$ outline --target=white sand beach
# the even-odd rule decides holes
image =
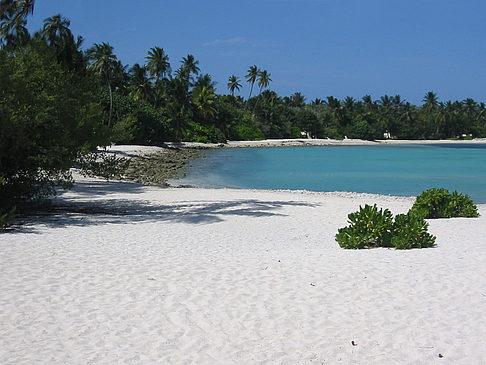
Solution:
[[[486,138],[477,138],[470,140],[405,140],[389,139],[372,141],[359,139],[346,139],[340,140],[327,138],[325,139],[303,139],[271,139],[252,141],[228,141],[224,144],[220,143],[175,142],[165,142],[165,146],[170,147],[193,147],[216,148],[222,147],[229,148],[269,147],[277,147],[312,146],[340,146],[363,145],[396,144],[461,144],[482,144],[486,143]],[[114,146],[115,150],[119,148],[130,148],[123,146]],[[149,147],[148,152],[151,148],[154,152],[156,147]]]
[[[72,191],[62,193],[55,201],[63,207],[54,214],[28,218],[20,228],[0,235],[0,364],[9,364],[475,364],[485,364],[486,313],[486,205],[478,206],[482,217],[471,219],[443,219],[430,221],[430,232],[438,237],[435,248],[400,251],[390,249],[344,250],[333,240],[338,228],[346,225],[347,215],[365,203],[375,203],[396,213],[407,212],[414,199],[349,193],[322,193],[217,189],[175,189],[80,178]]]

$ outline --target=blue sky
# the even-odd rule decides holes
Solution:
[[[469,97],[486,102],[486,0],[256,0],[181,0],[177,1],[155,0],[132,1],[120,0],[37,0],[34,16],[29,19],[30,30],[39,29],[46,17],[59,13],[71,20],[72,33],[85,37],[85,47],[104,41],[114,46],[116,55],[124,64],[143,63],[148,50],[159,45],[168,53],[173,69],[177,68],[182,57],[192,53],[200,63],[201,72],[212,74],[220,93],[227,92],[226,85],[229,76],[235,74],[243,80],[249,66],[255,64],[271,73],[272,81],[269,88],[284,96],[298,91],[303,93],[308,101],[332,95],[339,98],[351,96],[357,99],[368,93],[375,99],[385,94],[399,94],[408,101],[419,104],[427,91],[435,91],[441,100],[462,100]],[[240,93],[247,97],[249,89],[246,84]]]

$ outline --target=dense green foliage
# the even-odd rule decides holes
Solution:
[[[360,207],[359,211],[348,214],[349,226],[339,229],[336,238],[341,247],[354,249],[378,247],[390,247],[391,243],[391,233],[393,222],[393,214],[387,209],[378,209],[375,203],[373,206],[367,205]]]
[[[425,191],[418,196],[411,210],[415,214],[428,219],[442,218],[459,217],[478,217],[479,215],[476,205],[469,196],[455,191],[451,194],[448,189],[440,188],[434,188]]]
[[[407,214],[400,214],[395,217],[392,229],[391,245],[397,249],[401,249],[424,248],[433,246],[436,238],[427,232],[428,227],[428,223],[421,217],[410,212]]]
[[[58,62],[56,53],[42,40],[38,39],[30,42],[27,47],[18,49],[14,52],[0,51],[0,83],[2,87],[0,91],[0,175],[6,181],[0,188],[0,204],[4,205],[6,200],[26,199],[50,194],[55,185],[67,185],[70,181],[68,170],[80,153],[95,150],[97,146],[107,141],[107,134],[99,122],[101,109],[92,92],[96,82],[89,73],[72,70]]]
[[[356,212],[350,213],[348,217],[350,225],[339,229],[336,235],[336,240],[341,247],[349,249],[356,249],[380,247],[394,247],[397,249],[406,249],[432,247],[435,242],[435,237],[427,233],[428,225],[423,218],[411,212],[407,214],[399,214],[393,219],[392,213],[387,209],[378,209],[376,204],[372,206],[366,205]]]

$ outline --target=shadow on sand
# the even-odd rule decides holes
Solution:
[[[317,206],[317,204],[295,201],[283,201],[247,199],[223,200],[199,200],[178,202],[167,204],[155,204],[149,200],[108,198],[110,194],[118,193],[131,194],[142,194],[145,190],[143,185],[131,183],[109,182],[81,182],[76,184],[72,191],[76,194],[76,198],[64,197],[62,194],[49,205],[33,211],[30,215],[20,219],[21,223],[9,233],[35,233],[39,230],[35,226],[59,227],[133,223],[142,222],[167,222],[197,224],[210,224],[224,221],[227,216],[248,216],[256,218],[274,216],[285,216],[279,211],[286,206]],[[82,201],[86,197],[96,197],[96,200]]]

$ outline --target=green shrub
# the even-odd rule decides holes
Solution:
[[[464,195],[455,191],[451,194],[447,189],[441,188],[433,188],[425,191],[418,196],[411,210],[415,214],[428,219],[442,218],[459,217],[477,217],[479,216],[476,205],[468,195]]]
[[[348,217],[350,225],[346,227],[339,229],[336,235],[336,240],[342,248],[356,249],[375,247],[389,247],[391,244],[391,232],[393,225],[393,217],[391,212],[387,209],[378,209],[376,204],[372,206],[366,205],[360,208],[359,212],[350,213]]]
[[[427,232],[428,224],[422,217],[412,212],[397,215],[393,221],[393,214],[388,210],[378,209],[376,204],[372,206],[366,205],[364,208],[360,206],[360,210],[348,215],[350,225],[339,229],[336,235],[336,240],[342,248],[355,249],[378,247],[394,247],[397,249],[406,249],[432,247],[435,242],[435,237],[431,235]]]
[[[410,211],[408,214],[400,214],[396,216],[393,225],[392,230],[391,245],[397,249],[405,249],[418,248],[433,247],[436,238],[427,232],[428,224],[422,217],[417,215]]]
[[[211,143],[226,143],[226,139],[224,134],[217,128],[213,126],[207,126],[199,124],[195,122],[189,122],[189,129],[185,131],[185,136],[184,134],[183,140],[188,142]]]

